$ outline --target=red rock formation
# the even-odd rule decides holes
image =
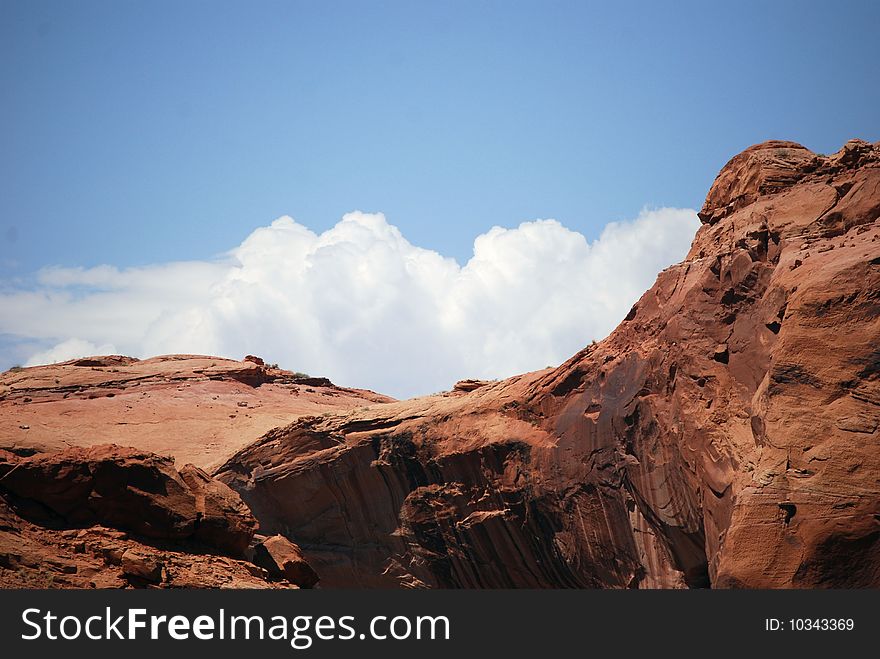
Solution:
[[[99,525],[82,528],[62,529],[35,524],[24,519],[9,507],[4,498],[0,497],[0,588],[115,588],[138,587],[213,588],[282,588],[293,587],[289,582],[269,582],[265,571],[249,562],[215,553],[207,553],[185,543],[140,539],[125,532]]]
[[[472,391],[486,385],[489,381],[473,379],[464,379],[466,380],[461,380],[455,383],[453,387],[453,391],[468,392]]]
[[[309,377],[265,365],[262,359],[250,355],[243,361],[193,355],[172,355],[142,360],[120,356],[91,357],[52,365],[12,370],[0,375],[0,448],[23,454],[104,443],[114,443],[177,458],[181,464],[190,462],[204,469],[215,466],[265,432],[302,415],[317,415],[332,410],[343,410],[392,399],[366,391],[337,387],[326,379]]]
[[[65,451],[22,458],[8,453],[0,454],[0,491],[21,515],[49,525],[82,526],[102,525],[127,530],[144,537],[173,540],[191,539],[233,555],[243,555],[254,533],[256,522],[237,494],[192,465],[187,465],[178,473],[172,459],[112,445],[100,445],[87,449],[73,448]]]
[[[336,417],[303,419],[271,432],[227,461],[216,475],[239,492],[258,518],[262,534],[280,533],[297,543],[325,586],[482,587],[735,587],[880,586],[880,436],[880,145],[851,140],[833,157],[819,156],[792,142],[770,142],[752,147],[731,160],[717,178],[699,215],[704,220],[686,260],[664,271],[609,338],[578,353],[562,366],[452,393],[353,411]]]
[[[702,209],[698,214],[702,222],[712,224],[733,212],[756,201],[759,197],[769,195],[789,187],[811,172],[818,168],[822,160],[805,147],[793,142],[773,140],[750,147],[730,160],[715,180]]]
[[[0,379],[0,440],[13,451],[0,458],[0,587],[267,587],[297,585],[384,587],[880,587],[880,249],[880,145],[853,140],[831,157],[819,156],[793,143],[768,141],[733,158],[719,174],[699,215],[704,222],[685,261],[664,271],[609,338],[582,351],[560,366],[498,382],[463,381],[446,394],[400,402],[272,368],[251,355],[243,362],[185,355],[141,361],[116,355],[6,373]],[[217,480],[190,464],[179,470],[147,448],[210,464],[246,444],[249,431],[292,416],[301,418],[240,450],[217,471]],[[330,417],[299,416],[327,409],[324,400],[344,411],[370,401],[378,404]],[[255,524],[243,498],[265,535],[277,535],[246,549]],[[139,446],[82,448],[107,438]],[[227,555],[245,554],[258,564]]]
[[[127,448],[106,445],[24,457],[0,451],[0,587],[310,587],[318,580],[303,558],[284,548],[295,547],[281,537],[272,545],[280,563],[279,574],[270,574],[264,569],[241,558],[248,553],[256,522],[237,494],[191,464],[177,472],[171,459]]]

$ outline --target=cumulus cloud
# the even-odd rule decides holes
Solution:
[[[116,350],[112,344],[97,345],[89,341],[77,338],[70,338],[47,350],[36,353],[26,362],[24,366],[32,366],[55,363],[95,355],[115,354]]]
[[[698,224],[694,210],[665,208],[644,211],[633,221],[608,224],[593,243],[554,220],[526,222],[513,229],[495,227],[475,239],[473,257],[463,266],[439,253],[412,245],[382,214],[350,213],[332,228],[318,235],[286,216],[256,230],[237,247],[216,261],[171,263],[139,268],[52,268],[41,271],[31,291],[8,287],[0,296],[5,313],[0,321],[0,333],[39,340],[52,348],[32,356],[28,363],[50,362],[90,353],[121,352],[138,356],[182,352],[238,357],[257,353],[290,369],[325,375],[342,384],[372,388],[392,395],[408,396],[446,389],[460,377],[495,378],[559,363],[592,340],[606,336],[653,281],[658,271],[684,257]]]

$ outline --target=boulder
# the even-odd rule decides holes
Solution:
[[[158,583],[162,581],[163,567],[163,563],[155,555],[135,549],[128,549],[122,554],[121,561],[122,573],[128,577],[132,577],[153,583]]]
[[[302,555],[300,548],[281,534],[271,537],[257,544],[254,549],[254,563],[258,566],[264,568],[271,577],[284,579],[302,588],[312,588],[318,583],[319,577]]]
[[[196,523],[193,537],[198,541],[220,549],[229,554],[239,556],[244,554],[254,534],[256,522],[249,510],[237,493],[225,484],[214,479],[202,470],[192,465],[185,465],[180,472],[181,477],[195,497]]]

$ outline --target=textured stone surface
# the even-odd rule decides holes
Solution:
[[[730,160],[716,178],[698,215],[703,222],[712,224],[733,212],[756,201],[759,197],[771,194],[790,186],[818,167],[822,160],[805,147],[793,142],[773,140],[750,147]]]
[[[254,563],[265,569],[270,577],[277,579],[282,578],[301,587],[312,588],[318,583],[319,577],[304,558],[300,549],[285,537],[281,535],[276,535],[259,542],[254,549]]]
[[[185,543],[145,541],[125,532],[99,525],[76,529],[49,528],[24,520],[0,497],[0,588],[117,588],[140,587],[189,588],[295,588],[290,582],[269,582],[263,570],[246,561],[222,555],[196,551]]]
[[[303,415],[318,415],[330,410],[342,410],[392,399],[366,391],[337,387],[324,378],[313,378],[265,365],[261,358],[249,355],[242,362],[214,357],[186,355],[171,355],[143,360],[120,356],[91,357],[52,365],[13,370],[0,374],[0,448],[23,454],[110,442],[175,457],[180,464],[191,463],[208,470],[268,430]]]
[[[247,556],[256,521],[236,493],[191,464],[177,471],[171,459],[110,445],[23,457],[0,451],[0,588],[51,587],[102,588],[132,587],[251,588],[314,586],[318,579],[288,541],[278,538],[294,549],[285,553],[279,545],[280,574],[273,575],[242,557]]]
[[[685,261],[664,271],[609,338],[580,352],[561,366],[442,395],[362,409],[327,418],[303,419],[271,432],[230,458],[216,474],[240,493],[259,520],[261,534],[283,534],[297,544],[326,587],[825,587],[880,586],[880,455],[877,427],[880,385],[880,146],[852,140],[833,156],[818,156],[793,143],[771,142],[753,147],[731,160],[714,183],[700,216],[704,222]]]
[[[175,468],[172,459],[113,445],[99,445],[88,449],[74,448],[55,453],[39,454],[24,458],[8,453],[0,454],[0,493],[23,516],[46,525],[87,526],[99,524],[127,530],[148,538],[177,540],[190,539],[230,554],[243,555],[253,535],[256,522],[237,494],[199,469],[187,464],[180,473]]]
[[[120,564],[124,575],[129,578],[143,579],[144,581],[152,583],[158,583],[162,581],[163,568],[163,564],[154,553],[131,548],[126,550],[122,555]]]

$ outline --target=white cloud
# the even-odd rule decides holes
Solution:
[[[105,344],[98,346],[88,341],[77,338],[72,338],[62,342],[48,350],[36,353],[26,362],[25,366],[31,366],[56,363],[89,356],[115,354],[117,349],[111,344]]]
[[[115,352],[143,356],[173,352],[206,353],[234,357],[257,353],[290,369],[325,375],[342,384],[372,388],[396,396],[409,396],[449,388],[457,379],[501,377],[558,363],[592,340],[606,336],[653,281],[658,271],[684,257],[699,223],[692,209],[660,209],[642,212],[634,221],[609,224],[593,243],[551,219],[526,222],[514,229],[495,227],[475,239],[473,257],[463,266],[433,251],[412,245],[380,214],[351,213],[326,232],[317,235],[287,216],[255,231],[220,261],[161,264],[143,268],[53,268],[40,271],[36,290],[11,289],[1,295],[0,333],[60,344],[33,356],[28,363],[52,361],[75,352]]]

